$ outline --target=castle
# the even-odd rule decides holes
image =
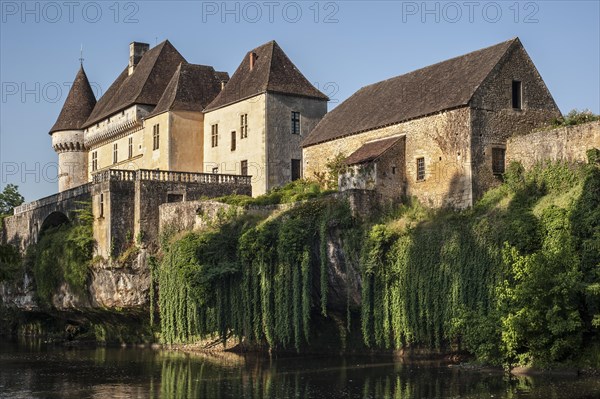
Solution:
[[[212,66],[189,64],[168,40],[151,49],[148,44],[135,42],[130,44],[128,65],[97,103],[82,65],[51,133],[53,146],[59,157],[59,192],[93,181],[93,176],[110,169],[129,170],[145,169],[150,170],[224,174],[252,176],[252,192],[256,196],[301,176],[301,153],[300,142],[326,113],[328,98],[311,84],[294,65],[274,40],[249,51],[231,78],[227,72],[216,71]]]
[[[561,113],[520,40],[516,38],[362,88],[327,114],[327,98],[305,78],[274,40],[249,51],[231,77],[209,66],[189,64],[168,40],[150,49],[148,44],[131,42],[128,65],[97,102],[82,65],[50,135],[59,159],[59,193],[15,208],[15,216],[6,221],[5,242],[15,242],[22,250],[47,228],[65,222],[76,201],[91,201],[98,255],[108,258],[117,254],[134,239],[146,246],[158,245],[159,207],[166,203],[186,202],[230,194],[258,195],[302,177],[322,176],[331,162],[342,157],[347,167],[339,177],[340,191],[355,190],[394,200],[412,195],[428,206],[470,207],[489,188],[499,183],[510,155],[510,137],[539,128]],[[549,147],[557,159],[585,160],[585,148],[600,147],[598,128],[577,131],[579,145],[565,133]],[[513,147],[512,156],[519,158]]]

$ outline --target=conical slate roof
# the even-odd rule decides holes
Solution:
[[[228,80],[228,74],[224,72],[218,72],[211,66],[189,64],[187,63],[181,63],[173,75],[163,94],[155,108],[146,118],[168,111],[202,111],[217,95],[221,89],[221,80]]]
[[[424,116],[432,113],[467,105],[478,88],[506,53],[514,46],[521,46],[519,39],[515,38],[510,40],[395,77],[363,87],[326,115],[309,134],[302,144],[305,147],[412,119]]]
[[[208,111],[269,91],[274,92],[328,100],[328,97],[313,86],[291,61],[275,41],[271,41],[248,52],[239,66],[225,87],[207,108]],[[250,54],[255,54],[255,60],[252,70],[250,66]]]
[[[81,129],[84,123],[90,115],[96,104],[95,96],[90,85],[86,74],[82,65],[77,74],[61,111],[56,122],[49,132],[51,134],[58,131],[69,130],[77,130]]]

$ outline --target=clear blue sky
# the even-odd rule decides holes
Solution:
[[[79,65],[80,48],[83,44],[86,72],[97,92],[104,92],[128,62],[128,46],[131,41],[154,43],[169,39],[189,62],[212,65],[219,70],[233,72],[247,51],[274,38],[306,77],[338,103],[363,86],[518,36],[522,41],[562,111],[587,108],[600,113],[600,1],[458,1],[454,2],[390,1],[268,1],[246,2],[198,1],[68,1],[30,2],[0,0],[0,78],[2,90],[0,101],[0,188],[9,183],[17,183],[28,201],[56,192],[56,155],[51,147],[48,132],[58,115]]]

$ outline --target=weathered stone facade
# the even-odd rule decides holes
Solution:
[[[269,189],[289,183],[292,177],[291,166],[292,158],[301,162],[302,157],[301,142],[327,112],[327,102],[318,99],[267,92],[206,113],[204,119],[204,170],[209,173],[214,167],[219,173],[240,174],[242,161],[246,161],[248,166],[248,175],[252,176],[252,191],[254,196],[265,194]],[[300,112],[300,134],[291,134],[291,111]],[[242,136],[240,123],[242,115],[247,115],[247,135]],[[218,126],[218,143],[214,147],[211,132],[213,124]],[[231,143],[235,135],[235,150]]]
[[[383,198],[392,199],[399,199],[406,195],[405,178],[405,167],[404,156],[406,149],[405,137],[402,137],[389,149],[376,159],[370,162],[362,163],[348,166],[347,170],[339,175],[338,182],[339,190],[344,191],[353,189],[366,190],[376,190]]]
[[[94,227],[94,237],[97,243],[97,254],[107,259],[118,255],[134,242],[152,249],[157,247],[160,220],[159,215],[159,206],[165,203],[194,201],[199,199],[222,196],[231,194],[252,195],[249,177],[243,176],[166,172],[145,170],[129,171],[111,170],[95,176],[95,183],[92,187],[92,204],[95,218]]]
[[[344,109],[344,117],[328,114],[317,127],[313,136],[303,148],[305,176],[310,177],[327,172],[326,164],[339,154],[348,155],[372,140],[403,134],[407,136],[405,154],[398,157],[396,163],[404,162],[405,175],[402,192],[415,197],[428,206],[435,207],[449,206],[459,208],[471,206],[488,189],[499,183],[499,172],[493,168],[493,152],[504,154],[507,139],[517,133],[527,132],[545,125],[561,114],[546,86],[520,42],[517,39],[454,59],[363,88],[354,95],[359,99],[350,98]],[[432,99],[449,98],[446,102],[440,102],[440,108],[455,103],[460,105],[382,127],[375,127],[351,134],[335,130],[340,126],[351,129],[343,123],[360,109],[360,104],[384,91],[387,101],[413,94],[433,80],[437,85],[426,87]],[[489,66],[490,72],[480,77],[481,81],[475,88],[458,88],[464,97],[459,101],[447,86],[446,65],[468,69],[475,61]],[[417,158],[425,161],[425,177],[417,180]],[[386,90],[390,84],[400,85],[398,91],[396,95]],[[393,115],[394,109],[383,103],[379,105]],[[389,119],[385,112],[381,112],[380,120]],[[362,93],[371,92],[367,100]],[[435,76],[438,69],[444,77]],[[497,162],[502,163],[503,157],[499,155]],[[419,101],[420,96],[415,95],[413,101]],[[411,107],[407,112],[419,112]],[[420,76],[428,77],[421,82]],[[428,108],[425,102],[421,107]]]
[[[552,118],[560,116],[560,111],[533,63],[522,46],[512,46],[475,93],[471,101],[471,134],[473,189],[474,199],[480,198],[486,190],[498,184],[500,180],[492,173],[492,148],[506,148],[506,141],[513,135],[531,131],[550,122]],[[513,109],[511,102],[511,85],[514,80],[522,82],[522,105],[520,109]]]
[[[304,168],[305,176],[309,178],[326,171],[326,163],[335,158],[338,154],[349,155],[367,142],[380,138],[405,135],[405,152],[397,158],[387,160],[389,164],[401,165],[405,172],[404,181],[400,188],[388,186],[385,190],[390,196],[403,191],[407,195],[416,197],[425,204],[434,207],[446,206],[465,207],[471,205],[470,145],[469,132],[470,108],[461,108],[350,136],[327,142],[321,145],[310,146],[303,149]],[[425,158],[425,178],[421,181],[417,180],[417,158]]]
[[[580,125],[564,127],[548,130],[544,130],[531,133],[524,135],[520,135],[509,138],[507,142],[506,159],[507,164],[513,161],[519,162],[526,168],[530,168],[539,162],[550,161],[587,162],[587,157],[586,152],[590,149],[600,149],[600,121],[596,121]]]

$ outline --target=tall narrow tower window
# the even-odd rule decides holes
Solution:
[[[248,117],[247,119],[248,115],[246,114],[242,114],[240,117],[240,138],[242,139],[247,138],[248,132],[248,121],[247,123]]]
[[[300,112],[295,111],[291,111],[291,133],[294,134],[300,134]]]
[[[159,124],[157,124],[153,126],[153,150],[155,150],[159,149],[159,139],[160,135],[159,128]]]
[[[128,139],[128,157],[129,159],[133,157],[133,139],[134,138],[130,137]]]
[[[217,147],[218,145],[218,124],[215,124],[211,125],[211,147]]]
[[[92,171],[97,171],[98,167],[98,162],[97,151],[93,151],[92,154]]]
[[[231,131],[231,151],[235,151],[236,149],[236,131]]]
[[[522,82],[520,81],[513,81],[512,84],[512,108],[517,109],[521,109],[522,107]]]
[[[115,143],[113,145],[113,164],[116,164],[118,161],[118,145],[119,144]]]
[[[102,193],[100,194],[99,209],[99,217],[104,217],[104,194]]]

